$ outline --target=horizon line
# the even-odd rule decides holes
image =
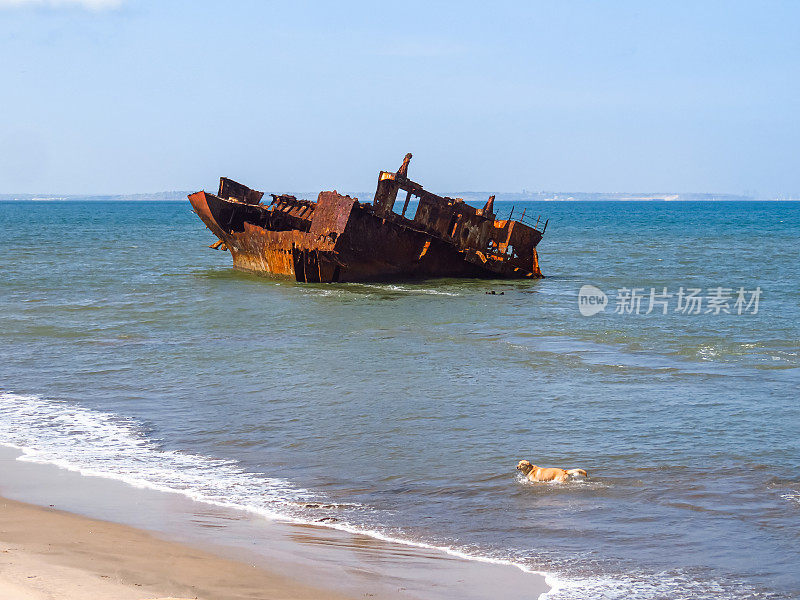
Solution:
[[[778,196],[763,198],[741,194],[710,192],[675,192],[671,193],[615,192],[562,192],[542,191],[526,192],[494,192],[495,196],[509,195],[524,196],[547,195],[551,198],[514,198],[514,202],[571,202],[594,201],[623,202],[706,202],[725,201],[748,202],[793,202],[800,201],[800,196]],[[30,193],[12,194],[0,193],[0,202],[69,202],[92,201],[121,202],[182,202],[187,200],[191,192],[171,191],[133,193],[125,194],[40,194]],[[444,197],[459,198],[469,201],[477,200],[465,196],[485,195],[493,195],[488,192],[461,191]],[[319,193],[291,192],[298,197],[315,195]],[[606,198],[591,199],[584,196],[606,196]],[[497,202],[512,202],[498,197]],[[351,196],[356,199],[361,198],[360,194]],[[173,196],[165,198],[156,196]]]

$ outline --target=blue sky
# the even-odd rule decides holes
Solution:
[[[594,1],[544,2],[332,2],[86,0],[0,0],[0,193],[125,193],[213,187],[221,174],[267,191],[372,190],[379,169],[397,169],[406,151],[414,152],[410,175],[433,191],[678,191],[749,193],[764,197],[800,194],[797,145],[800,135],[800,1],[651,2]]]

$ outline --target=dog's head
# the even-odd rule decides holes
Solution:
[[[537,467],[529,461],[524,459],[519,461],[517,465],[516,469],[521,471],[522,473],[526,475],[532,470]]]

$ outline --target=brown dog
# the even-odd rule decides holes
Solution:
[[[570,479],[570,477],[579,476],[588,477],[588,473],[582,469],[571,469],[567,470],[559,468],[544,468],[533,465],[529,460],[520,460],[516,468],[523,473],[528,480],[536,482],[545,482],[549,481],[564,482]]]

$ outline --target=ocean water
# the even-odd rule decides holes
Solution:
[[[184,203],[0,203],[0,442],[24,449],[26,458],[167,491],[276,518],[296,519],[518,564],[525,569],[548,572],[558,584],[550,599],[800,598],[800,251],[799,203],[530,203],[527,212],[551,219],[538,251],[545,280],[521,282],[446,280],[393,284],[303,284],[236,273],[227,254],[206,248],[214,239]],[[589,479],[561,485],[525,483],[513,468],[522,457],[544,466],[583,467]],[[587,318],[579,311],[578,292],[589,283],[609,295],[606,310]],[[676,311],[680,288],[703,290],[699,315]],[[635,288],[643,297],[638,315],[620,290]],[[718,286],[726,289],[719,314],[708,301]],[[648,313],[650,290],[672,295]],[[740,287],[747,301],[760,289],[759,305],[736,304]]]

